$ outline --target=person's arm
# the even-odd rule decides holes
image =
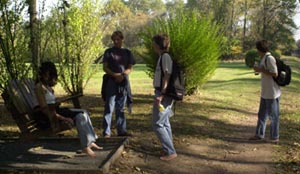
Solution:
[[[276,73],[271,72],[263,67],[254,67],[254,69],[256,72],[260,72],[271,76],[273,77],[277,77],[278,73],[274,72]]]
[[[117,82],[119,83],[123,81],[124,77],[122,74],[123,73],[116,73],[110,70],[108,66],[108,63],[106,62],[104,62],[103,69],[105,73],[113,77],[116,81]],[[127,68],[126,70],[128,70]]]
[[[273,58],[271,63],[271,59],[268,63],[268,60],[266,61],[265,62],[270,69],[274,71],[274,72],[271,71],[267,69],[266,70],[264,66],[255,66],[253,67],[254,71],[263,73],[267,75],[269,75],[273,77],[277,77],[278,76],[278,72],[276,70],[275,72],[276,66],[276,60],[274,59],[273,61]]]
[[[48,107],[47,103],[46,102],[45,96],[44,92],[45,94],[43,87],[41,83],[37,83],[35,86],[35,92],[37,99],[38,104],[40,109],[43,110],[43,109]],[[47,114],[46,112],[45,114]]]
[[[135,63],[135,59],[131,51],[127,49],[126,50],[128,54],[128,65],[122,74],[125,75],[129,75],[133,70],[133,65],[135,65],[136,61]]]
[[[56,120],[60,120],[69,122],[70,124],[74,124],[72,119],[61,116],[60,114],[56,113],[56,106],[55,104],[49,105],[46,103],[45,94],[44,88],[41,83],[37,83],[35,89],[35,91],[39,107],[40,111],[42,112],[46,115],[48,115],[48,117],[50,120],[51,121]]]
[[[56,112],[56,105],[52,104],[50,105],[48,105],[48,112],[50,115],[58,120],[64,121],[65,122],[71,125],[71,126],[74,125],[74,122],[71,118],[65,117],[61,115]]]
[[[167,86],[168,88],[168,83],[170,78],[170,74],[167,74],[169,73],[165,71],[163,77],[162,82],[162,86],[161,93],[163,96],[166,92]]]
[[[131,64],[129,64],[127,69],[125,69],[125,71],[121,74],[124,75],[128,75],[132,72],[133,68],[133,65]]]

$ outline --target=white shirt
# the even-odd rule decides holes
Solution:
[[[271,75],[268,75],[264,73],[261,73],[261,97],[264,99],[275,99],[281,96],[281,91],[279,85],[276,83]],[[275,58],[270,54],[272,53],[267,52],[260,62],[260,66],[265,68],[267,71],[278,74],[277,69],[276,62]]]
[[[55,104],[56,102],[54,93],[53,93],[47,88],[46,87],[45,99],[47,104]]]
[[[163,53],[159,58],[157,62],[153,84],[154,88],[158,88],[161,87],[161,81],[162,77],[160,76],[162,76],[161,71],[162,73],[160,62],[162,58],[162,64],[163,72],[165,72],[169,74],[173,73],[172,72],[172,63],[173,63],[171,58],[169,54],[167,53]]]

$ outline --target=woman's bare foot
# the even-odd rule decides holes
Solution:
[[[83,149],[83,153],[84,151],[87,155],[91,157],[95,157],[96,155],[94,151],[93,153],[93,150],[89,147],[87,147]]]
[[[164,161],[169,161],[175,159],[177,156],[176,152],[175,154],[168,155],[162,156],[159,158]]]
[[[92,143],[88,146],[91,148],[94,148],[98,150],[100,150],[104,148],[102,147],[101,147],[94,143]]]

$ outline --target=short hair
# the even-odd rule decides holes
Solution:
[[[154,36],[153,35],[153,39],[152,37],[154,43],[158,45],[161,50],[168,51],[168,50],[170,46],[170,40],[167,34],[158,34]]]
[[[111,36],[112,41],[114,37],[116,36],[120,37],[123,41],[124,37],[124,36],[122,32],[118,30],[116,31],[114,31]]]
[[[258,51],[259,49],[259,51],[264,53],[269,52],[269,46],[271,43],[269,41],[265,40],[261,40],[256,42],[256,47]]]

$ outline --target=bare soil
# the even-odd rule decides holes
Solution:
[[[180,131],[173,126],[174,143],[178,154],[177,158],[171,161],[166,162],[159,159],[161,149],[160,144],[154,134],[155,133],[135,133],[131,139],[130,137],[129,145],[119,161],[115,164],[111,170],[111,173],[116,174],[124,174],[129,173],[136,174],[140,173],[147,174],[228,174],[268,174],[280,172],[279,168],[276,168],[276,164],[273,162],[276,155],[274,151],[276,144],[271,143],[267,140],[261,141],[249,141],[248,138],[252,136],[255,129],[256,122],[256,118],[255,114],[250,114],[246,121],[248,126],[244,126],[245,122],[242,120],[235,120],[239,126],[226,127],[231,133],[227,134],[212,127],[207,127],[203,130],[208,134],[205,136],[180,136],[176,136],[176,131]]]
[[[173,131],[174,142],[178,155],[176,159],[166,162],[159,159],[161,150],[161,146],[151,127],[151,109],[149,106],[152,100],[151,95],[142,95],[136,97],[135,102],[140,104],[135,106],[141,108],[149,108],[144,111],[145,115],[138,113],[128,116],[127,123],[129,131],[134,135],[129,138],[129,142],[121,156],[110,169],[110,174],[241,174],[273,174],[281,172],[274,159],[277,158],[275,150],[277,145],[267,141],[249,141],[248,138],[254,135],[257,117],[255,112],[257,108],[249,111],[234,109],[238,112],[248,115],[245,117],[234,117],[227,123],[221,118],[217,116],[210,118],[193,115],[195,113],[188,113],[183,117],[182,113],[171,118],[171,123]],[[94,101],[101,101],[99,96],[84,96],[81,102],[84,103],[84,108],[88,108],[92,115],[92,121],[99,135],[101,135],[101,124],[102,104]],[[18,132],[13,120],[11,120],[4,108],[4,104],[0,101],[1,116],[0,127],[0,137],[14,137],[18,136]],[[203,104],[195,105],[189,104],[189,109],[185,112],[193,112],[189,110],[205,106]],[[191,124],[186,123],[200,122],[204,124],[200,126],[194,126]],[[177,105],[179,111],[184,110],[181,105]],[[225,111],[233,108],[221,108]]]

